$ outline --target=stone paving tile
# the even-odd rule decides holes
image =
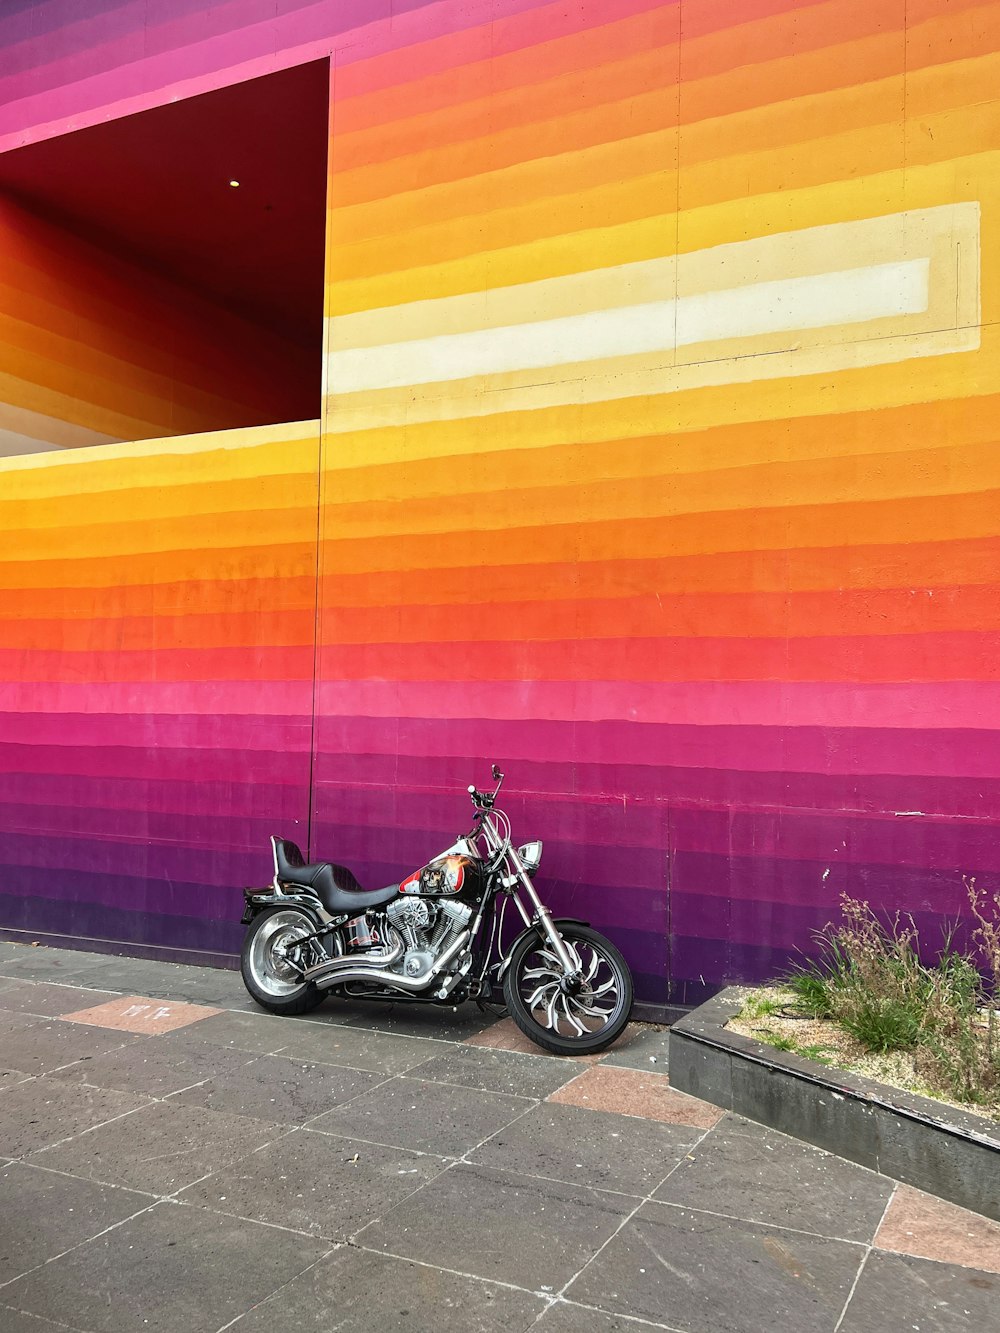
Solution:
[[[399,1333],[520,1333],[530,1327],[544,1303],[537,1296],[367,1251],[348,1248],[323,1259],[271,1299],[256,1307],[234,1327],[233,1333],[274,1333],[277,1328],[294,1333]]]
[[[564,1060],[568,1066],[582,1066],[596,1063],[602,1058],[600,1054],[590,1056],[554,1057],[528,1038],[509,1017],[500,1020],[466,1038],[466,1043],[472,1047],[504,1050],[545,1057],[552,1059],[560,1058]]]
[[[692,1125],[705,1129],[713,1127],[723,1115],[722,1109],[671,1088],[665,1075],[603,1065],[587,1070],[550,1097],[551,1101],[671,1123]]]
[[[6,1089],[17,1085],[26,1081],[32,1077],[19,1070],[11,1070],[0,1068],[0,1094]]]
[[[697,1142],[704,1132],[693,1127],[642,1121],[602,1112],[596,1113],[578,1108],[547,1103],[532,1109],[469,1154],[469,1159],[477,1164],[645,1197],[653,1190]]]
[[[44,1018],[40,1015],[5,1010],[0,1007],[0,1042],[7,1035],[21,1032],[27,1028],[45,1022]]]
[[[381,1074],[386,1077],[408,1071],[438,1052],[452,1049],[451,1043],[438,1042],[425,1038],[403,1036],[357,1027],[327,1023],[308,1023],[288,1021],[281,1025],[283,1040],[282,1055],[290,1058],[341,1065]]]
[[[35,1024],[23,1030],[0,1035],[0,1063],[9,1068],[19,1070],[26,1074],[39,1075],[78,1062],[78,1067],[84,1068],[93,1062],[94,1058],[138,1040],[123,1033],[104,1032],[94,1029],[74,1030],[68,1025],[58,1021]]]
[[[651,1329],[669,1329],[669,1325],[647,1321],[639,1322],[625,1316],[613,1315],[562,1301],[549,1308],[532,1329],[530,1333],[639,1333]]]
[[[0,1118],[0,1155],[18,1158],[147,1105],[148,1098],[97,1088],[68,1085],[57,1080],[33,1079],[10,1088],[3,1096],[3,1114]]]
[[[862,1242],[871,1241],[884,1214],[894,1182],[814,1147],[735,1116],[727,1115],[654,1194],[656,1198],[691,1208]]]
[[[493,1013],[484,1014],[475,1004],[470,1002],[454,1007],[415,1003],[388,1004],[377,1002],[358,1002],[352,1005],[333,997],[316,1013],[353,1027],[358,1026],[405,1036],[420,1036],[443,1040],[463,1040],[492,1026],[497,1021]]]
[[[143,1035],[160,1035],[183,1028],[204,1020],[221,1011],[209,1007],[176,1001],[166,1001],[139,995],[128,995],[91,1007],[60,1016],[65,1021]]]
[[[362,1246],[538,1291],[559,1289],[600,1249],[636,1204],[633,1198],[476,1166],[458,1165],[446,1171],[393,1211],[360,1232],[356,1242]],[[470,1225],[470,1205],[482,1226]]]
[[[630,1022],[621,1036],[600,1058],[600,1064],[634,1068],[649,1072],[668,1073],[669,1028]]]
[[[33,1156],[30,1162],[84,1178],[158,1194],[169,1194],[213,1171],[222,1170],[287,1131],[286,1127],[194,1107],[185,1107],[174,1100],[148,1103],[136,1113],[77,1136]],[[123,1095],[107,1093],[108,1097]]]
[[[358,1096],[379,1083],[380,1075],[339,1066],[311,1064],[278,1056],[264,1055],[178,1094],[172,1099],[182,1104],[204,1106],[210,1109],[290,1124],[302,1123]]]
[[[61,985],[18,981],[0,989],[0,1011],[12,1011],[51,1017],[55,1017],[114,997],[110,992],[85,989]]]
[[[275,1229],[262,1230],[258,1224],[163,1202],[106,1235],[93,1239],[3,1289],[3,1299],[18,1309],[57,1320],[66,1311],[85,1329],[98,1333],[121,1333],[125,1330],[148,1330],[152,1333],[213,1333],[299,1274],[328,1251],[327,1243]]]
[[[536,1099],[544,1098],[570,1080],[576,1072],[565,1061],[541,1055],[531,1055],[502,1050],[485,1049],[456,1044],[447,1047],[443,1054],[433,1056],[414,1071],[414,1076],[429,1080]]]
[[[0,1330],[4,1333],[68,1333],[89,1333],[77,1326],[67,1324],[64,1316],[63,1321],[56,1323],[38,1316],[26,1314],[3,1304],[2,1299],[4,1293],[0,1292]]]
[[[309,1128],[373,1142],[451,1157],[460,1156],[522,1113],[528,1106],[524,1099],[470,1089],[450,1087],[407,1077],[398,1077],[351,1102],[312,1121]]]
[[[833,1333],[866,1250],[859,1245],[687,1211],[648,1201],[568,1288],[566,1297],[615,1312],[660,1322],[693,1333]]]
[[[880,1249],[973,1268],[1000,1274],[1000,1224],[980,1215],[908,1186],[899,1184],[873,1243]]]
[[[109,958],[99,968],[89,969],[86,976],[95,978],[92,983],[122,994],[138,994],[158,999],[171,1000],[216,1006],[223,1009],[253,1007],[259,1014],[264,1012],[250,1000],[238,971],[161,962],[145,959]]]
[[[180,1033],[178,1039],[188,1035],[222,1048],[234,1048],[253,1054],[276,1053],[288,1040],[288,1031],[298,1020],[266,1014],[262,1011],[254,1013],[230,1011],[217,1012],[199,1023],[197,1028],[189,1034]]]
[[[23,1163],[14,1162],[0,1170],[0,1285],[150,1205],[151,1199],[145,1195],[76,1179]]]
[[[257,1057],[249,1052],[232,1048],[221,1048],[194,1035],[200,1030],[194,1027],[169,1037],[133,1038],[127,1046],[55,1071],[50,1078],[161,1097],[211,1078],[224,1078]]]
[[[91,980],[97,970],[106,960],[105,956],[72,950],[40,947],[36,949],[23,946],[16,952],[0,961],[0,977],[13,978],[24,980],[78,983],[87,986],[100,984]]]
[[[921,1333],[993,1333],[1000,1325],[1000,1276],[974,1269],[874,1251],[870,1254],[846,1313],[839,1333],[912,1333],[916,1329]]]
[[[178,1196],[180,1201],[341,1241],[387,1211],[439,1173],[447,1163],[441,1158],[373,1145],[299,1129],[188,1188]]]

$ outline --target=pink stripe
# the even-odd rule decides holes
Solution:
[[[275,681],[182,682],[118,682],[85,684],[69,683],[0,682],[0,736],[5,732],[3,714],[31,713],[38,714],[192,714],[308,717],[312,710],[312,682]]]
[[[986,730],[1000,729],[1000,682],[969,681],[885,684],[748,682],[472,682],[450,683],[428,682],[341,681],[322,683],[319,692],[320,715],[365,716],[376,718],[478,718],[591,722],[607,720],[676,725],[943,729],[966,728]]]

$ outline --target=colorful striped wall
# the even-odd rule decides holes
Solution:
[[[101,507],[70,553],[54,531],[42,565],[29,564],[57,607],[44,655],[34,646],[32,597],[4,602],[24,644],[10,652],[12,725],[38,795],[7,815],[37,860],[34,880],[19,863],[1,881],[8,923],[22,885],[43,880],[107,932],[110,906],[85,854],[61,864],[53,837],[88,787],[66,773],[132,726],[148,741],[129,827],[98,821],[80,842],[97,860],[127,853],[138,903],[129,938],[188,944],[199,916],[225,916],[275,815],[313,820],[313,845],[382,882],[417,863],[466,819],[460,791],[496,758],[507,770],[515,828],[545,839],[547,882],[557,906],[605,927],[626,947],[644,1000],[690,1002],[726,980],[766,975],[834,913],[842,891],[910,912],[927,930],[962,911],[965,877],[998,887],[997,574],[1000,528],[994,441],[997,398],[1000,4],[937,0],[743,0],[424,1],[268,5],[137,4],[121,8],[47,0],[0,18],[0,38],[14,54],[0,126],[6,147],[328,53],[333,57],[325,389],[319,476],[310,432],[288,454],[296,551],[236,516],[253,505],[256,432],[6,464],[0,477],[37,488],[37,510],[13,508],[13,561],[78,482],[113,497],[126,467],[151,469],[170,524],[135,523],[125,566],[117,527]],[[211,793],[203,822],[152,821],[153,791],[202,771]],[[164,608],[121,579],[185,555],[185,595]],[[204,850],[212,870],[184,902],[156,909],[171,856],[195,865]],[[102,615],[70,613],[65,578],[99,567]],[[211,514],[229,515],[244,544],[202,557]],[[91,649],[73,697],[59,683],[77,633]],[[293,777],[244,790],[242,753]],[[48,712],[63,744],[40,743],[22,713]],[[102,694],[126,663],[149,674],[142,688]],[[128,656],[118,631],[143,606],[145,637]],[[62,716],[90,715],[78,742]],[[318,622],[305,608],[318,570]]]
[[[225,953],[238,944],[239,885],[267,878],[267,838],[276,827],[307,831],[314,649],[316,484],[320,424],[306,423],[7,459],[0,466],[0,825],[4,830],[0,918],[3,928]]]
[[[77,235],[70,224],[57,225],[0,195],[0,456],[287,420],[304,400],[300,353],[282,338],[160,274]]]

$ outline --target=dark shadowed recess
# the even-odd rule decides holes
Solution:
[[[320,60],[43,141],[0,155],[0,189],[48,220],[159,273],[300,346],[311,376],[311,393],[297,420],[318,416],[320,404],[329,79],[329,62]]]

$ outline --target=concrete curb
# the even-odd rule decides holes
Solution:
[[[725,1024],[742,1008],[742,992],[728,988],[673,1025],[669,1040],[669,1081],[676,1088],[1000,1222],[1000,1126],[926,1098],[900,1091],[858,1076],[834,1070],[725,1030]]]

